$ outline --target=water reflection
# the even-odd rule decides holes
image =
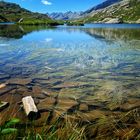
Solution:
[[[48,29],[54,29],[54,27],[39,26],[24,26],[12,24],[13,25],[0,25],[0,37],[4,37],[11,38],[19,39],[23,37],[25,35],[30,33],[34,31],[38,31]]]
[[[29,26],[11,25],[0,25],[0,36],[2,37],[13,38],[18,39],[23,37],[23,36],[28,34],[32,32],[39,31],[43,30],[42,31],[46,30],[47,31],[51,29],[54,32],[60,32],[58,33],[66,32],[70,34],[73,33],[81,33],[83,32],[91,36],[91,37],[99,39],[114,40],[118,39],[123,40],[138,39],[139,41],[140,37],[139,34],[140,30],[140,26],[136,25],[131,26],[127,25],[126,26],[130,27],[128,28],[119,28],[119,24],[117,29],[117,25],[115,25],[115,28],[111,28],[107,26],[109,28],[103,28],[102,26],[97,28],[97,27],[93,25],[93,27],[88,25],[83,27],[69,27],[69,28],[64,26],[56,27],[37,26]]]

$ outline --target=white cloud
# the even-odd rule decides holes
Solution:
[[[46,0],[42,0],[41,2],[45,5],[52,5],[52,3]]]

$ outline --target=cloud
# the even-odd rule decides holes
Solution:
[[[42,0],[41,2],[45,5],[52,5],[52,3],[46,0]]]

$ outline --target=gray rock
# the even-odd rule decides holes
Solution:
[[[140,20],[139,18],[136,22],[136,23],[140,24]]]
[[[104,22],[110,24],[111,23],[115,24],[122,23],[122,20],[118,18],[111,18],[113,19],[108,20],[110,21]]]

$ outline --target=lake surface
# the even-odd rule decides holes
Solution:
[[[100,128],[97,133],[97,135],[102,132],[102,136],[110,137],[110,133],[106,132],[108,129],[111,133],[111,137],[123,137],[123,132],[128,131],[129,133],[132,129],[135,137],[138,136],[140,120],[140,72],[140,25],[136,24],[122,24],[118,25],[106,24],[89,24],[82,27],[73,27],[61,26],[50,28],[43,26],[28,26],[6,25],[0,25],[0,83],[7,83],[7,85],[4,89],[0,89],[0,100],[11,102],[9,108],[2,111],[1,114],[7,114],[7,117],[16,116],[25,120],[24,112],[20,109],[20,105],[16,103],[21,102],[21,98],[28,95],[32,95],[36,101],[41,112],[41,117],[38,121],[38,123],[43,122],[42,116],[46,115],[47,111],[50,110],[56,112],[60,115],[66,113],[68,116],[80,119],[86,124],[90,122],[91,124]],[[54,105],[52,99],[56,99],[56,96],[59,103]]]

